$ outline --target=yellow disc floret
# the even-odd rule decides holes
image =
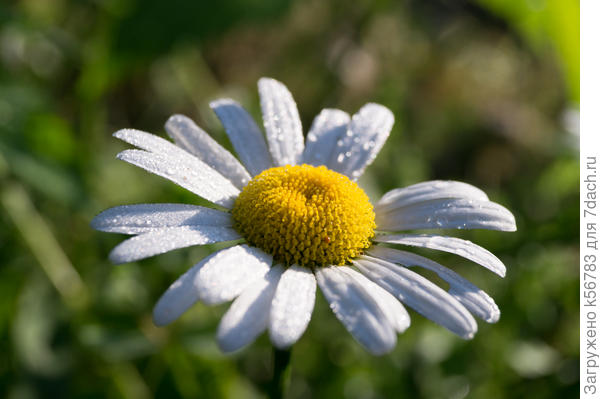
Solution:
[[[368,248],[375,229],[375,214],[366,194],[353,182],[345,176],[321,166],[300,165],[294,166],[275,167],[264,171],[252,179],[240,194],[235,203],[232,212],[235,228],[250,244],[259,248],[272,255],[275,260],[289,265],[296,264],[311,267],[345,264]]]

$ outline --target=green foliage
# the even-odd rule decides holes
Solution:
[[[548,48],[556,52],[555,56],[563,69],[572,102],[579,103],[579,34],[580,30],[579,21],[580,10],[579,1],[571,0],[533,0],[522,2],[516,2],[497,0],[478,0],[482,5],[501,16],[539,52],[548,52]]]
[[[207,105],[211,99],[232,96],[260,118],[255,83],[260,76],[271,76],[285,82],[296,98],[305,130],[322,107],[334,107],[353,112],[369,100],[391,107],[397,122],[386,146],[360,182],[373,199],[390,189],[429,179],[455,179],[475,184],[517,215],[517,233],[480,231],[452,232],[487,247],[504,261],[509,271],[504,280],[456,256],[421,251],[464,275],[492,295],[503,313],[497,325],[479,324],[480,332],[466,343],[413,312],[411,325],[391,354],[377,359],[361,349],[333,316],[320,293],[310,327],[293,350],[289,398],[333,397],[358,398],[411,397],[435,398],[576,397],[578,390],[578,168],[576,127],[579,78],[578,2],[557,0],[516,2],[481,0],[474,2],[344,2],[340,0],[293,2],[238,0],[227,2],[25,0],[0,4],[0,325],[0,398],[64,397],[154,397],[259,398],[270,377],[271,347],[265,336],[239,354],[224,356],[217,349],[214,337],[217,324],[226,307],[195,306],[180,320],[165,329],[152,326],[150,313],[154,303],[174,279],[217,247],[194,247],[119,267],[110,265],[106,255],[123,237],[92,231],[88,222],[101,210],[118,204],[149,202],[201,203],[195,195],[113,158],[125,146],[110,136],[118,128],[133,127],[163,135],[162,125],[172,113],[188,114],[229,149],[221,127]]]

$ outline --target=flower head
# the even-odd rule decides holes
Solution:
[[[353,182],[344,175],[334,172],[323,166],[300,165],[270,168],[252,179],[239,195],[232,210],[232,215],[236,229],[249,243],[273,255],[275,260],[289,265],[296,264],[303,266],[316,267],[324,265],[345,265],[369,247],[374,234],[375,222],[375,214],[366,194]]]
[[[373,205],[356,182],[384,144],[393,124],[393,113],[379,104],[367,104],[351,117],[341,110],[325,109],[315,119],[305,141],[295,102],[286,87],[273,79],[262,78],[258,83],[266,137],[241,105],[227,98],[210,104],[224,126],[238,157],[234,157],[188,118],[176,114],[166,122],[166,131],[176,144],[148,133],[127,129],[116,132],[115,136],[141,149],[121,151],[118,158],[166,178],[215,204],[216,208],[179,204],[143,204],[114,207],[101,213],[91,223],[98,230],[135,235],[118,245],[109,256],[114,263],[130,262],[183,247],[229,241],[246,241],[214,253],[192,267],[168,288],[153,310],[155,323],[162,326],[172,322],[198,301],[216,304],[234,300],[218,327],[218,342],[223,351],[233,351],[248,344],[267,328],[274,346],[287,348],[302,336],[311,318],[318,284],[335,315],[360,344],[375,355],[389,352],[395,346],[397,333],[405,330],[411,321],[402,303],[467,340],[478,330],[473,315],[491,323],[497,321],[501,312],[487,294],[448,268],[421,256],[381,244],[421,247],[454,253],[481,265],[503,277],[506,268],[492,253],[466,240],[432,234],[398,233],[407,230],[434,229],[485,229],[515,231],[514,216],[502,206],[490,201],[484,192],[468,184],[452,181],[430,181],[390,191]],[[450,285],[447,292],[412,270],[413,266],[431,270]]]

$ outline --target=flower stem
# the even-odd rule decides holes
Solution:
[[[273,354],[273,376],[271,382],[267,388],[267,394],[270,399],[283,399],[288,387],[291,371],[290,363],[291,357],[291,348],[286,350],[278,349],[274,347]]]

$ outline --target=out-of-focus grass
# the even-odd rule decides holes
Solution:
[[[223,356],[215,346],[214,330],[225,308],[197,305],[171,327],[155,328],[149,316],[154,302],[177,276],[216,248],[189,248],[117,268],[109,264],[106,254],[123,238],[90,230],[89,221],[99,211],[118,204],[148,202],[199,202],[192,194],[113,158],[124,146],[109,135],[118,128],[133,127],[162,134],[162,125],[172,113],[188,114],[229,148],[222,130],[207,104],[212,98],[233,96],[259,118],[255,80],[269,75],[286,83],[296,98],[305,129],[322,107],[337,107],[354,113],[365,101],[377,101],[391,108],[397,121],[389,141],[360,183],[375,199],[388,189],[428,179],[456,179],[475,184],[515,213],[519,230],[513,234],[483,231],[458,232],[495,252],[509,267],[505,280],[457,257],[422,251],[465,275],[492,295],[503,312],[498,325],[480,324],[480,333],[467,343],[414,313],[412,325],[390,355],[376,359],[359,347],[330,312],[320,293],[310,327],[294,349],[290,397],[422,397],[426,398],[569,397],[577,395],[578,363],[578,162],[577,158],[578,58],[578,3],[570,1],[479,2],[359,2],[325,1],[289,2],[238,0],[224,3],[208,2],[25,0],[0,4],[0,353],[0,396],[11,398],[60,397],[258,397],[269,376],[270,348],[266,336],[235,356]]]

